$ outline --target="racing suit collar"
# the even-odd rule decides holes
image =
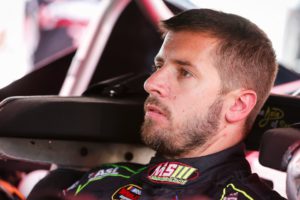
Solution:
[[[173,159],[167,159],[162,156],[158,155],[154,156],[150,161],[150,165],[157,164],[161,162],[167,162],[165,161],[176,162],[180,162],[188,164],[197,168],[201,171],[203,172],[207,169],[217,165],[229,161],[227,160],[232,160],[232,158],[237,157],[239,160],[241,156],[245,156],[244,150],[245,152],[245,145],[244,143],[240,143],[236,145],[222,151],[212,154],[200,157],[189,158]]]
[[[147,182],[149,181],[155,184],[163,184],[179,186],[190,184],[197,181],[202,177],[204,178],[207,171],[210,171],[217,167],[226,165],[226,163],[238,162],[246,168],[250,168],[248,164],[244,159],[245,155],[245,147],[244,143],[240,143],[236,145],[222,151],[212,154],[200,157],[191,158],[173,159],[167,159],[161,156],[157,155],[151,159],[149,165],[147,172]]]

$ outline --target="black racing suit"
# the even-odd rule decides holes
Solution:
[[[146,166],[137,164],[124,163],[114,164],[107,164],[93,170],[88,173],[81,179],[62,192],[64,197],[71,199],[74,197],[79,198],[87,195],[92,198],[83,198],[86,199],[111,199],[134,200],[138,199],[142,200],[151,199],[169,199],[173,200],[188,199],[207,199],[230,200],[257,200],[266,199],[270,200],[285,199],[264,184],[256,174],[251,174],[249,165],[245,158],[243,144],[239,144],[226,150],[211,155],[195,158],[191,158],[170,160],[157,156],[152,158],[150,163]]]

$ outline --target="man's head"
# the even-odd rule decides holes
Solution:
[[[235,15],[204,9],[197,9],[184,12],[172,18],[162,22],[161,28],[165,36],[163,45],[155,59],[155,65],[158,69],[145,83],[145,89],[150,95],[145,104],[145,122],[143,126],[143,138],[146,143],[162,153],[171,156],[179,156],[190,153],[201,147],[207,148],[229,137],[234,144],[243,138],[236,135],[228,136],[228,131],[237,130],[244,135],[251,127],[257,114],[265,101],[273,84],[277,70],[275,55],[270,42],[266,36],[257,26],[245,19]]]

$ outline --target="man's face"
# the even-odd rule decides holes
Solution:
[[[207,35],[191,32],[182,31],[178,32],[169,32],[166,36],[163,44],[158,54],[155,59],[156,72],[149,77],[144,86],[149,95],[145,103],[145,120],[142,129],[142,138],[146,144],[165,156],[176,157],[181,156],[188,153],[196,148],[206,145],[216,136],[218,131],[223,102],[222,96],[220,94],[221,82],[217,71],[213,64],[214,49],[217,43],[217,40]]]

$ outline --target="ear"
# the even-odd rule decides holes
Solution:
[[[233,100],[229,106],[229,108],[227,111],[225,115],[227,122],[232,123],[237,122],[246,118],[255,106],[257,100],[257,96],[255,92],[252,90],[244,90],[240,91],[236,91],[236,92],[233,96]]]

